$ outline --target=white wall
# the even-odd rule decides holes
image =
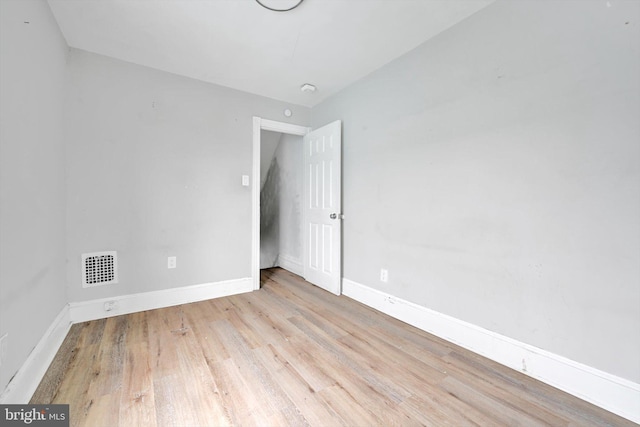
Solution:
[[[260,164],[260,170],[261,180],[260,178],[261,188],[264,185],[268,171],[280,141],[282,134],[278,132],[266,131],[261,131],[260,150],[261,163]]]
[[[303,164],[302,152],[303,148],[303,137],[284,133],[276,152],[276,157],[280,165],[281,193],[279,200],[280,224],[279,230],[280,258],[301,265],[303,256],[302,251],[302,214]]]
[[[57,25],[45,1],[21,0],[1,0],[0,5],[0,155],[0,336],[8,333],[7,354],[0,370],[0,391],[2,391],[35,346],[67,301],[65,275],[64,241],[65,237],[65,172],[63,125],[66,62],[68,50]]]
[[[260,268],[264,269],[279,266],[280,238],[280,206],[279,199],[281,194],[280,189],[281,182],[279,162],[275,155],[282,137],[281,133],[266,131],[261,131],[260,144],[261,165],[260,214]]]
[[[267,268],[279,266],[293,270],[297,273],[301,272],[302,255],[302,137],[293,135],[262,131],[261,136],[261,160],[271,158],[265,177],[260,197],[261,203],[261,224],[260,237],[261,241],[260,268]],[[271,139],[272,135],[278,135],[279,139],[275,150],[271,150]]]
[[[640,379],[640,167],[640,3],[635,1],[585,2],[499,1],[360,81],[313,109],[313,128],[337,119],[344,120],[344,277],[638,383]],[[379,282],[380,267],[389,269],[389,283]]]
[[[67,215],[68,234],[66,250],[70,302],[249,277],[251,273],[251,188],[241,186],[241,175],[251,173],[252,153],[252,116],[288,121],[281,112],[290,107],[296,124],[309,124],[309,109],[181,77],[78,50],[72,50],[70,60],[70,91],[67,113],[68,204]],[[86,289],[81,289],[80,258],[81,253],[116,249],[119,259],[119,284]],[[167,256],[177,256],[177,269],[167,270]]]

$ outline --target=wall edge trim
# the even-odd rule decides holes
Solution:
[[[302,260],[293,257],[288,255],[281,254],[278,256],[279,266],[293,273],[300,276],[304,276],[304,270]]]
[[[40,383],[63,342],[72,324],[70,320],[69,311],[69,305],[66,303],[62,309],[50,325],[46,331],[0,396],[0,404],[27,404]]]
[[[122,295],[110,298],[103,298],[79,302],[70,302],[70,319],[72,323],[76,323],[128,314],[200,301],[253,291],[253,283],[251,278],[242,278],[229,280],[214,282],[140,293]],[[106,302],[116,302],[116,307],[109,311],[104,311]]]
[[[68,331],[74,323],[105,318],[142,311],[167,307],[253,291],[252,278],[242,278],[149,292],[125,295],[79,302],[73,302],[65,305],[0,396],[0,404],[27,404],[41,381],[67,335]],[[114,301],[118,304],[117,308],[107,312],[104,308],[104,302]]]
[[[640,384],[633,382],[536,347],[485,329],[475,325],[402,299],[343,277],[342,289],[344,295],[406,323],[458,345],[577,397],[634,422],[640,423]]]

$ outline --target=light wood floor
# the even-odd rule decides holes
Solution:
[[[280,426],[410,426],[417,425],[440,426],[518,426],[626,426],[632,423],[371,309],[348,298],[334,296],[279,268],[263,272],[263,288],[256,292],[74,325],[34,396],[31,403],[69,403],[72,426],[202,426],[209,425]]]

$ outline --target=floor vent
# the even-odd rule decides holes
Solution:
[[[118,283],[117,264],[117,251],[108,251],[106,252],[99,252],[82,254],[82,284],[83,288],[97,286],[112,284]]]

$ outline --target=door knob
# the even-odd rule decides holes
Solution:
[[[332,213],[331,215],[330,213],[330,217],[331,219],[335,219],[337,218],[337,214],[336,213]]]

